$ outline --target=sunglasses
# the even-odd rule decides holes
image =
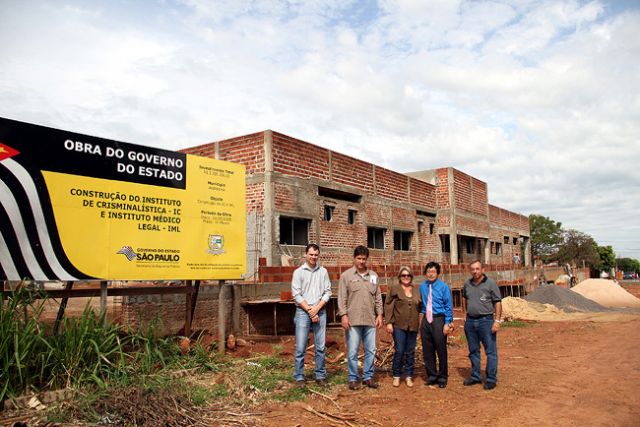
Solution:
[[[412,275],[408,274],[401,274],[400,277],[413,277]]]

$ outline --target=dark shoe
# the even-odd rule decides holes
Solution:
[[[355,381],[350,381],[348,385],[348,388],[351,390],[358,390],[359,388],[358,383]]]
[[[316,385],[323,387],[327,387],[328,386],[328,382],[324,378],[322,379],[316,379],[315,381]]]
[[[372,379],[367,379],[369,380],[364,380],[363,383],[366,386],[370,388],[376,389],[380,386]]]
[[[484,385],[484,389],[487,390],[491,390],[495,388],[496,388],[496,383],[487,383]]]
[[[482,382],[481,380],[477,380],[472,378],[468,378],[464,380],[463,385],[466,386],[471,386],[477,384],[481,384]]]
[[[447,383],[439,383],[438,386],[439,388],[443,389],[447,387]]]
[[[304,380],[297,380],[296,383],[297,387],[300,388],[305,388],[306,386],[306,381]]]
[[[427,386],[435,385],[438,384],[437,380],[426,380],[428,381],[424,384]]]

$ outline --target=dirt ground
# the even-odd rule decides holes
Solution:
[[[380,389],[351,391],[344,385],[335,386],[324,393],[332,400],[315,394],[301,402],[277,404],[261,408],[264,414],[258,425],[267,426],[318,426],[349,425],[342,422],[331,422],[304,408],[310,408],[324,414],[354,414],[352,425],[366,426],[640,426],[640,315],[610,314],[596,314],[585,320],[529,323],[526,327],[503,328],[498,337],[499,365],[497,389],[486,391],[480,386],[463,387],[462,381],[470,372],[465,342],[460,341],[449,349],[449,384],[446,390],[424,386],[423,372],[413,388],[408,388],[403,384],[398,388],[392,387],[389,373],[378,373]],[[457,325],[457,334],[461,334],[461,325]]]

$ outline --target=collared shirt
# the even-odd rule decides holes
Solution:
[[[332,293],[331,288],[331,284],[327,270],[323,267],[317,264],[313,269],[306,262],[294,271],[291,284],[292,296],[298,306],[304,301],[311,306],[315,306],[322,300],[328,302]]]
[[[343,272],[340,277],[338,293],[338,316],[348,315],[351,326],[375,326],[376,316],[382,314],[382,298],[377,274],[371,270],[367,270],[364,274],[359,274],[354,266]]]
[[[405,331],[419,331],[419,317],[421,302],[421,295],[417,286],[413,286],[412,297],[407,297],[401,284],[392,284],[386,297],[384,309],[385,315],[385,323],[394,325],[393,326]]]
[[[453,321],[453,306],[450,288],[447,284],[438,278],[432,283],[426,280],[420,285],[420,291],[423,303],[422,311],[426,316],[426,307],[428,299],[429,289],[430,285],[432,288],[432,310],[434,315],[443,315],[445,318],[445,323],[450,325]]]
[[[495,281],[483,274],[482,280],[477,284],[474,283],[472,278],[467,279],[464,284],[463,291],[463,296],[467,302],[467,315],[474,316],[494,315],[494,304],[502,300],[500,291]]]

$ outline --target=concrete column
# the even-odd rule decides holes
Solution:
[[[531,248],[530,237],[523,237],[524,241],[524,251],[522,261],[523,259],[524,266],[531,266]]]
[[[275,255],[275,220],[275,190],[273,180],[273,172],[274,168],[273,159],[273,134],[271,130],[264,131],[264,151],[265,157],[264,186],[264,238],[261,255],[267,259],[267,265],[271,266],[274,265]]]
[[[486,266],[486,264],[490,264],[490,259],[491,251],[490,253],[491,248],[490,247],[490,243],[488,238],[484,239],[483,238],[484,244],[484,260],[483,262]]]
[[[458,263],[458,235],[453,232],[449,234],[450,249],[450,253],[451,265],[457,265]]]
[[[450,260],[451,265],[455,265],[459,264],[458,239],[455,202],[453,169],[450,167],[447,169],[448,173],[448,190],[450,213],[450,230],[449,234],[450,246]]]

